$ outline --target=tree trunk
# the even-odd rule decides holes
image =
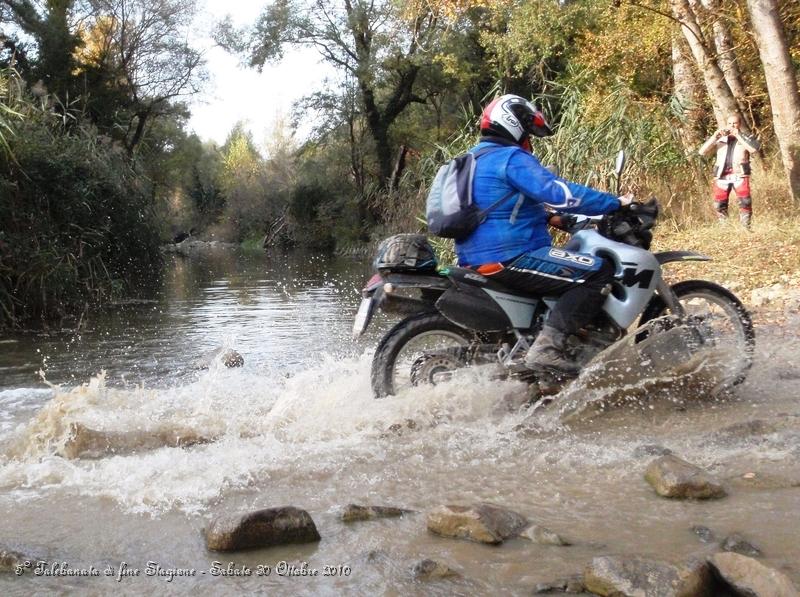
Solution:
[[[691,58],[683,36],[676,32],[673,36],[672,43],[672,60],[673,68],[674,96],[678,104],[682,118],[682,131],[681,138],[686,149],[694,151],[698,143],[702,141],[701,125],[702,107],[702,90],[696,75]]]
[[[776,0],[747,0],[748,7],[765,75],[773,118],[773,125],[792,196],[796,200],[800,200],[800,95],[797,78],[789,52],[786,35],[781,22]]]
[[[708,13],[711,20],[714,39],[714,46],[716,50],[716,58],[731,91],[736,100],[740,112],[744,119],[743,123],[747,124],[751,130],[754,124],[746,97],[747,96],[737,61],[729,28],[721,16],[721,0],[701,0],[702,5]]]
[[[689,5],[689,0],[670,0],[673,14],[681,25],[681,29],[688,43],[694,58],[704,79],[707,90],[712,101],[716,120],[720,128],[724,127],[728,115],[735,114],[741,116],[738,104],[726,80],[723,72],[715,58],[715,53],[708,42],[704,37],[695,13]]]
[[[133,134],[130,140],[126,140],[126,145],[129,155],[133,156],[144,135],[146,123],[150,115],[150,110],[136,113],[137,124]]]

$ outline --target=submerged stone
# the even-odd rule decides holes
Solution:
[[[761,550],[746,539],[739,533],[733,533],[724,539],[720,546],[724,552],[734,552],[742,555],[754,557],[762,555]]]
[[[533,524],[521,532],[519,536],[529,540],[536,544],[545,545],[568,546],[572,544],[560,536],[560,535],[541,525]]]
[[[446,564],[437,560],[431,559],[423,559],[415,564],[412,569],[412,573],[415,578],[419,580],[432,580],[436,579],[460,576],[460,573],[451,568]]]
[[[645,479],[655,490],[660,496],[672,498],[686,498],[703,499],[720,498],[726,495],[724,488],[709,474],[703,470],[673,455],[667,455],[654,460],[648,467],[645,473]]]
[[[221,347],[207,353],[196,360],[193,368],[201,370],[209,369],[214,362],[218,362],[228,368],[235,368],[244,366],[244,360],[241,354],[230,348],[226,349]]]
[[[288,544],[313,542],[321,540],[312,517],[304,510],[293,507],[281,507],[265,509],[247,513],[221,515],[214,519],[205,530],[206,547],[212,551],[229,551]]]
[[[20,550],[5,546],[0,546],[0,573],[7,573],[16,572],[18,567],[22,566],[27,571],[31,570],[36,563],[44,559],[34,556],[24,550]]]
[[[490,544],[499,544],[511,537],[517,536],[530,522],[524,517],[513,511],[490,504],[482,503],[470,506],[443,505],[429,512],[427,518],[427,527],[430,532],[446,537],[467,539],[473,541]]]
[[[534,588],[533,594],[569,594],[588,595],[581,575],[574,575],[574,576],[550,582],[542,583],[538,583]]]
[[[798,597],[799,593],[787,576],[780,572],[764,565],[755,559],[735,553],[728,552],[716,553],[709,558],[709,562],[720,579],[739,594],[751,597]]]
[[[414,511],[395,507],[385,506],[365,506],[354,504],[349,504],[344,509],[341,515],[342,522],[350,522],[372,520],[380,518],[385,518],[400,517],[406,514],[412,513]]]
[[[715,536],[712,530],[708,527],[701,525],[695,525],[690,528],[694,534],[697,535],[701,542],[708,544],[715,542]]]
[[[633,454],[634,457],[654,456],[663,456],[672,454],[672,450],[663,446],[655,444],[643,444],[634,449]]]

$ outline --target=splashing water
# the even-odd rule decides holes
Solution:
[[[370,351],[351,357],[318,348],[320,336],[339,339],[341,330],[316,330],[310,350],[286,331],[269,337],[292,343],[292,355],[313,353],[304,366],[283,369],[250,357],[263,343],[244,341],[245,368],[229,369],[216,365],[201,374],[174,377],[170,384],[120,382],[119,376],[99,374],[80,384],[63,384],[40,390],[17,388],[0,391],[5,418],[0,418],[0,537],[35,547],[51,557],[86,563],[158,561],[165,565],[207,567],[215,559],[251,565],[280,560],[309,560],[313,565],[347,563],[354,569],[352,577],[292,583],[292,593],[471,593],[530,591],[536,583],[581,570],[588,559],[602,553],[632,553],[671,560],[700,548],[688,527],[701,522],[721,534],[740,530],[764,549],[767,564],[783,568],[798,581],[797,509],[800,478],[800,404],[797,400],[799,343],[766,329],[752,377],[729,395],[713,396],[717,380],[705,354],[660,377],[627,365],[609,376],[614,353],[590,368],[549,407],[533,414],[523,406],[527,388],[519,382],[494,380],[479,369],[459,372],[450,383],[415,389],[385,400],[373,400],[369,384]],[[310,511],[324,539],[317,545],[260,550],[223,557],[206,552],[199,530],[217,513],[292,504]],[[568,549],[538,546],[514,539],[498,549],[433,537],[425,531],[424,511],[440,504],[489,501],[511,508],[573,540],[577,545]],[[691,504],[659,499],[641,478],[652,455],[651,447],[669,449],[714,473],[731,487],[731,497],[717,503]],[[350,502],[400,506],[420,512],[402,519],[346,526],[336,519],[339,508]],[[234,584],[196,577],[174,589],[224,594],[245,591],[287,591],[285,579],[242,579]],[[423,588],[409,574],[412,561],[432,556],[454,564],[465,577]],[[20,585],[0,578],[4,593],[64,590],[63,583],[25,577]],[[114,585],[113,591],[135,594],[164,587],[140,580]],[[340,326],[346,331],[354,306],[334,294],[329,297],[344,314]],[[85,592],[111,589],[88,580],[71,586]],[[269,345],[264,350],[276,355],[281,346]],[[753,472],[757,483],[742,477]]]

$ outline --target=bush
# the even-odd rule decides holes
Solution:
[[[299,184],[292,190],[290,198],[289,211],[293,241],[296,246],[313,251],[331,253],[336,245],[336,239],[334,235],[335,222],[336,218],[335,200],[329,189],[319,184]]]
[[[134,171],[124,153],[92,131],[73,125],[68,132],[47,110],[37,109],[29,103],[19,119],[9,121],[11,133],[8,137],[11,153],[0,155],[0,211],[3,215],[0,225],[0,327],[20,325],[36,320],[42,323],[79,314],[86,308],[133,289],[138,282],[151,275],[159,261],[157,230],[151,210],[152,202],[144,178]]]

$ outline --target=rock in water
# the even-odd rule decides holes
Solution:
[[[663,446],[655,444],[644,444],[637,447],[633,452],[633,457],[654,456],[663,456],[672,454],[672,450]]]
[[[222,515],[214,519],[205,530],[206,547],[212,551],[228,551],[297,543],[305,543],[319,541],[320,537],[313,520],[305,510],[293,507],[281,507],[265,509],[243,514]]]
[[[788,577],[778,571],[768,567],[749,557],[730,552],[716,553],[709,558],[709,562],[721,580],[728,584],[740,594],[750,597],[798,597],[798,592]]]
[[[240,367],[244,365],[244,360],[241,354],[232,349],[218,348],[202,356],[194,362],[194,368],[201,370],[208,369],[216,361],[221,362],[225,367],[232,368]]]
[[[742,555],[754,557],[762,555],[761,550],[746,539],[739,533],[733,533],[724,539],[720,546],[725,552],[734,552]]]
[[[701,542],[708,544],[715,542],[715,536],[712,530],[708,527],[701,525],[694,525],[690,528],[694,534],[697,535]]]
[[[459,576],[461,575],[444,563],[433,559],[425,559],[416,563],[412,569],[412,573],[415,578],[421,580],[429,580]]]
[[[175,428],[129,431],[107,431],[93,429],[79,423],[71,423],[69,435],[63,447],[59,448],[59,454],[66,458],[72,459],[85,458],[100,458],[111,455],[131,453],[137,451],[152,450],[164,447],[187,447],[198,444],[209,443],[215,439],[209,437],[205,437],[190,429]]]
[[[707,594],[711,581],[707,563],[695,562],[686,567],[682,568],[666,563],[648,560],[637,557],[625,558],[619,557],[604,556],[594,558],[584,572],[584,586],[589,592],[606,597],[693,597]]]
[[[340,519],[344,522],[350,522],[370,520],[381,518],[401,517],[405,514],[412,513],[412,511],[395,507],[381,506],[363,506],[355,504],[349,504],[343,511]]]
[[[546,545],[568,546],[572,544],[548,528],[539,525],[533,524],[520,533],[520,537],[527,539],[537,544]]]
[[[557,580],[552,582],[542,583],[538,583],[534,588],[533,594],[572,594],[589,595],[589,593],[585,593],[586,588],[581,575],[576,575],[571,577]]]
[[[698,467],[687,462],[673,455],[665,455],[651,462],[645,473],[645,479],[655,490],[661,496],[672,498],[690,498],[701,499],[720,498],[726,495],[724,488],[710,475]]]
[[[17,566],[23,566],[26,562],[33,566],[40,561],[44,561],[43,558],[33,556],[29,554],[4,546],[0,546],[0,573],[8,573],[16,571]]]
[[[518,513],[490,504],[483,503],[470,506],[447,505],[441,506],[429,512],[427,518],[427,527],[430,532],[446,537],[461,538],[488,544],[499,544],[509,537],[517,536],[529,523],[527,519]]]

